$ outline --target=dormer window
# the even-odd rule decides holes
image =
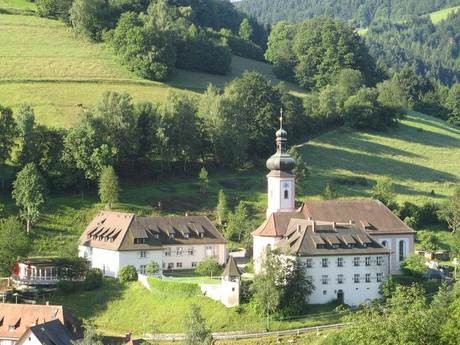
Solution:
[[[175,237],[174,233],[171,233],[169,237],[171,238],[169,239],[174,239]]]
[[[157,233],[155,233],[154,236],[155,239],[159,239],[159,234]]]
[[[199,238],[201,238],[205,237],[204,236],[203,232],[202,234],[201,232],[199,236],[201,237]]]
[[[184,238],[188,239],[189,237],[189,233],[185,233],[184,236]]]

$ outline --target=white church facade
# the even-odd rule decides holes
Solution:
[[[312,280],[315,289],[308,302],[317,305],[337,299],[349,305],[356,305],[378,298],[380,285],[389,275],[399,273],[401,264],[414,249],[415,231],[409,227],[379,201],[370,199],[349,200],[345,199],[336,200],[308,201],[297,209],[295,203],[295,177],[293,173],[295,162],[286,151],[287,133],[282,127],[276,132],[277,152],[267,160],[268,202],[266,218],[262,225],[253,232],[254,265],[256,273],[262,270],[263,257],[268,250],[276,248],[302,262],[306,276]]]

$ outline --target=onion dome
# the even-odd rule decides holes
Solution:
[[[286,149],[287,145],[287,132],[283,128],[283,119],[282,112],[281,110],[280,125],[280,129],[276,133],[276,143],[277,149],[276,153],[269,158],[266,163],[266,167],[271,171],[279,171],[291,174],[293,169],[295,168],[295,160],[288,154]]]

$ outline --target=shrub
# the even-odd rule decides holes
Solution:
[[[68,294],[81,290],[82,286],[82,283],[80,282],[70,281],[66,280],[62,280],[58,282],[57,287],[58,291],[62,293],[63,294]]]
[[[39,15],[43,17],[59,18],[68,23],[69,17],[69,12],[72,5],[72,0],[36,0],[37,10]]]
[[[418,223],[416,219],[417,218],[411,217],[405,217],[404,220],[405,223],[410,227],[414,229],[417,229],[418,227]]]
[[[159,279],[154,278],[150,278],[149,281],[152,288],[159,292],[171,295],[183,296],[188,297],[197,296],[201,294],[201,290],[197,284],[190,283],[176,282],[166,281]]]
[[[253,296],[253,291],[252,287],[253,281],[251,280],[243,280],[241,281],[240,292],[240,302],[243,303],[249,303],[251,300]]]
[[[200,275],[207,276],[214,276],[219,275],[222,271],[222,267],[215,260],[211,258],[207,258],[198,264],[197,268],[195,270],[196,273]]]
[[[119,278],[120,282],[124,283],[136,281],[138,280],[138,274],[135,267],[131,265],[127,265],[129,266],[125,266],[119,270]]]
[[[103,282],[103,275],[101,270],[97,268],[92,268],[86,272],[84,283],[84,287],[87,291],[96,289],[102,286]]]
[[[425,225],[436,224],[441,222],[441,221],[438,216],[439,206],[439,205],[433,202],[427,202],[421,207],[419,209],[420,225],[424,226]]]
[[[421,277],[424,275],[427,270],[427,266],[425,264],[426,261],[424,257],[417,254],[413,254],[405,259],[404,263],[401,266],[401,270],[402,268],[403,272],[409,275],[416,277]]]

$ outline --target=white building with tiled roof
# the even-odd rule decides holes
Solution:
[[[310,298],[310,303],[326,303],[337,298],[347,304],[356,305],[379,297],[379,286],[389,274],[399,273],[401,264],[414,249],[415,232],[403,222],[384,205],[380,201],[368,199],[362,200],[342,200],[308,201],[299,208],[295,208],[295,178],[293,171],[295,163],[286,150],[287,133],[282,128],[276,132],[277,152],[267,160],[267,167],[271,172],[267,175],[268,185],[268,196],[267,219],[253,233],[254,271],[261,272],[263,257],[268,250],[279,247],[287,254],[296,258],[304,264],[306,274],[313,282],[315,289]]]
[[[157,263],[162,270],[189,269],[194,269],[200,262],[209,257],[213,258],[220,264],[225,264],[227,258],[226,241],[222,235],[205,216],[192,216],[138,217],[131,213],[100,211],[89,224],[80,238],[79,249],[79,255],[88,259],[92,267],[101,269],[106,276],[117,277],[121,268],[128,265],[134,266],[140,274],[145,274],[147,265],[153,261]]]

